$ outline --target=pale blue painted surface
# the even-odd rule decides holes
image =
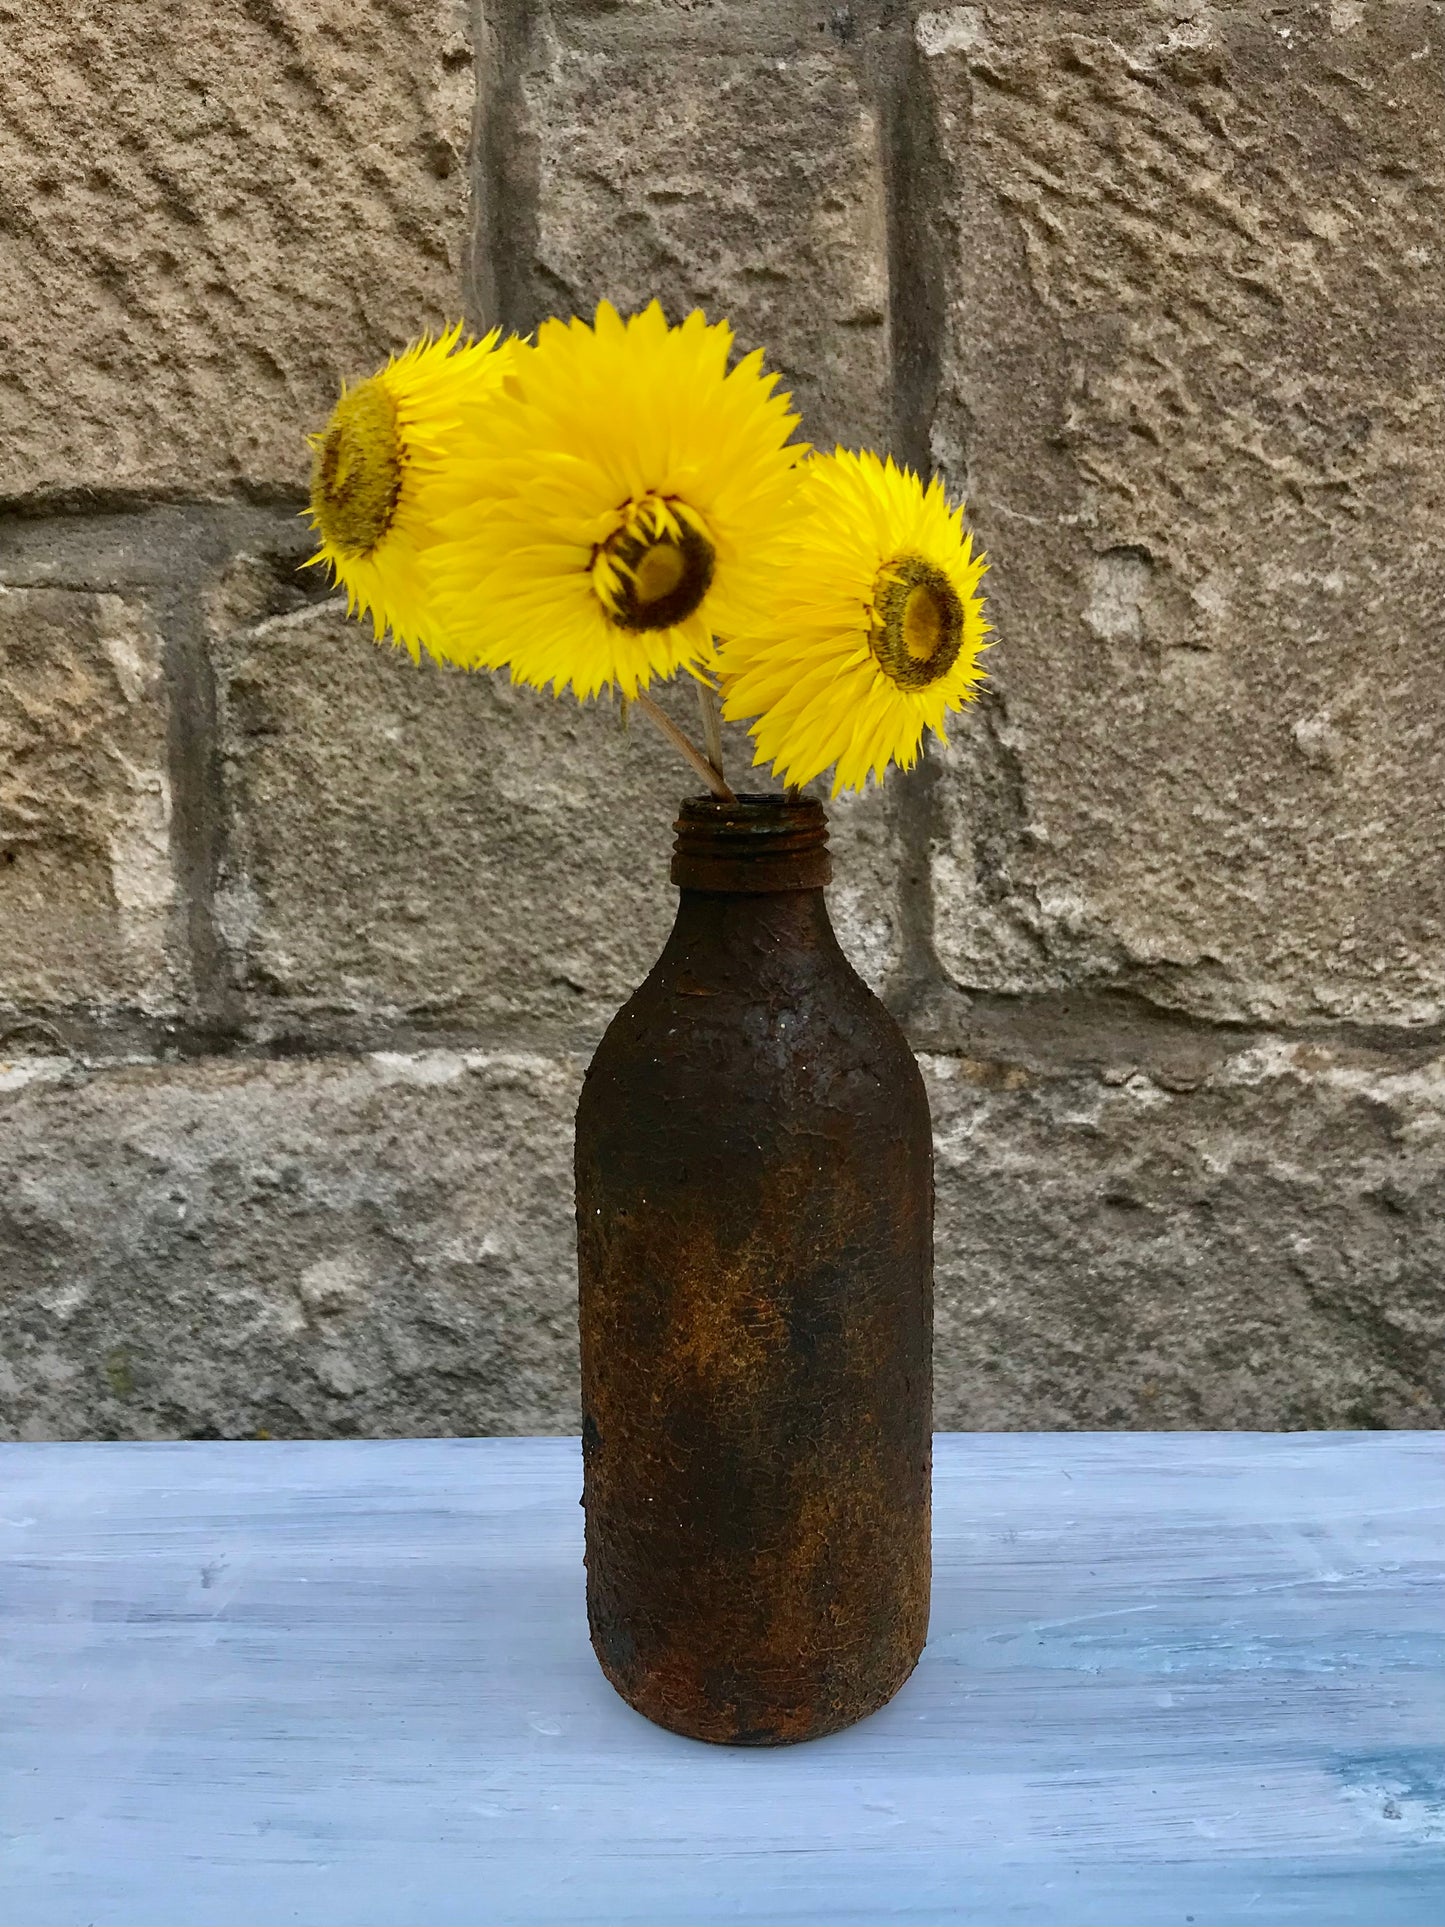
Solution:
[[[280,1922],[365,1927],[922,1923],[1437,1927],[1445,1922],[1445,1448],[1440,1434],[1282,1435],[950,1436],[937,1442],[937,1572],[932,1637],[919,1673],[889,1709],[844,1736],[777,1753],[710,1749],[655,1730],[615,1699],[592,1662],[583,1621],[578,1449],[570,1440],[0,1447],[0,1919],[10,1927],[280,1927]]]

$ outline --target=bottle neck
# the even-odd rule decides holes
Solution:
[[[831,878],[827,822],[822,806],[815,799],[744,793],[731,803],[707,795],[685,799],[677,824],[671,876],[684,892],[753,896],[821,891]]]
[[[744,995],[761,993],[819,969],[832,972],[843,960],[830,921],[823,887],[830,878],[826,814],[816,800],[744,794],[732,805],[705,796],[686,800],[679,818],[671,876],[681,890],[676,922],[662,963],[665,971],[701,991],[731,990]]]

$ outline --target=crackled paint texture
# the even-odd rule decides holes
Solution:
[[[0,1865],[0,1919],[41,1923],[179,1921],[578,1923],[578,1927],[876,1927],[1155,1927],[1160,1924],[1435,1927],[1445,1891],[1445,1641],[1438,1608],[1444,1509],[1438,1439],[1416,1434],[1338,1437],[951,1437],[936,1443],[937,1551],[931,1636],[918,1670],[889,1707],[841,1735],[763,1753],[697,1745],[636,1717],[610,1689],[586,1648],[578,1444],[558,1439],[22,1448],[12,1454],[0,1535],[7,1634],[0,1660],[11,1850]]]
[[[1445,8],[1431,0],[1115,0],[934,6],[582,0],[301,0],[34,9],[0,2],[5,51],[0,524],[0,1434],[27,1438],[575,1429],[579,1421],[569,1166],[572,1107],[587,1056],[670,928],[669,827],[687,779],[635,723],[373,649],[304,564],[305,443],[338,383],[448,313],[525,328],[602,296],[725,312],[797,390],[813,440],[875,441],[965,490],[993,560],[990,689],[915,774],[833,810],[832,916],[845,949],[923,1056],[938,1170],[936,1400],[943,1426],[1422,1426],[1445,1419],[1440,1090],[1445,1032],[1445,673],[1438,586],[1445,577]]]

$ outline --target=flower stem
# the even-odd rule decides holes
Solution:
[[[720,706],[717,691],[711,683],[698,679],[695,683],[703,724],[705,749],[708,758],[720,775],[725,777]]]
[[[702,778],[714,795],[726,802],[736,802],[736,797],[715,765],[709,760],[646,692],[639,688],[634,699],[637,704],[673,746]]]

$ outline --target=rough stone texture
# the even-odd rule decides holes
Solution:
[[[241,562],[214,600],[220,720],[230,832],[216,915],[243,989],[276,1003],[277,1021],[295,1023],[297,1010],[389,1010],[434,1026],[592,1041],[651,967],[670,929],[676,897],[667,875],[676,805],[697,781],[639,714],[623,730],[615,705],[560,701],[497,676],[469,675],[376,646],[336,600],[247,623],[276,580],[263,563]],[[885,977],[897,953],[886,804],[873,796],[838,811],[839,934],[872,982]],[[683,726],[698,730],[689,686],[674,685],[665,696]],[[745,737],[731,733],[732,768],[743,766]]]
[[[879,114],[848,58],[839,50],[765,54],[692,45],[673,22],[624,20],[578,44],[540,33],[523,86],[523,121],[537,161],[531,257],[519,266],[535,313],[590,311],[604,294],[626,311],[660,294],[675,317],[695,306],[732,321],[744,348],[762,345],[804,414],[803,438],[824,445],[887,442],[889,433],[887,222]]]
[[[581,1064],[527,1054],[434,1052],[288,1063],[223,1062],[85,1070],[54,1058],[7,1066],[0,1089],[0,1436],[350,1436],[576,1430],[575,1281],[571,1258],[570,1125]]]
[[[185,968],[175,951],[176,887],[170,846],[171,801],[160,639],[144,600],[134,596],[0,587],[0,1031],[13,1035],[24,1007],[84,1002],[164,1009],[177,1001]]]
[[[0,103],[0,214],[7,263],[0,300],[0,436],[7,452],[3,496],[146,490],[200,492],[297,486],[308,463],[302,435],[330,409],[340,376],[368,368],[422,327],[460,309],[467,194],[466,148],[472,89],[466,7],[458,0],[259,0],[242,7],[203,0],[125,0],[102,9],[65,0],[39,7],[13,1],[0,10],[7,68]]]
[[[1445,427],[1445,8],[1435,0],[1114,0],[899,7],[890,0],[482,0],[476,75],[455,0],[130,0],[105,10],[1,3],[2,494],[27,506],[0,527],[0,1060],[0,1382],[0,1436],[567,1429],[575,1424],[569,1120],[582,1058],[667,935],[670,821],[691,779],[642,721],[408,663],[344,624],[317,576],[297,576],[302,440],[337,384],[459,301],[517,327],[601,296],[727,312],[794,382],[811,436],[887,443],[965,488],[992,558],[993,690],[915,774],[832,810],[838,934],[926,1052],[939,1140],[937,1408],[944,1425],[1397,1425],[1442,1423],[1442,1039],[1445,1035],[1445,658],[1440,649]]]
[[[942,1429],[1435,1427],[1445,1423],[1445,1308],[1438,1285],[1445,1260],[1445,1057],[1426,1055],[1400,1064],[1351,1050],[1266,1038],[1226,1051],[1212,1067],[1140,1066],[1122,1049],[1101,1063],[1044,1069],[1030,1049],[927,1060],[937,1140],[939,1202],[936,1349],[937,1422]]]
[[[887,999],[907,966],[904,906],[909,858],[897,789],[885,786],[857,795],[828,799],[826,782],[809,787],[825,802],[829,817],[829,841],[834,877],[827,893],[830,917],[841,945],[854,967],[874,991]],[[758,779],[758,787],[771,787],[765,778]]]
[[[1014,991],[1107,981],[1212,1018],[1437,1020],[1445,1011],[1445,878],[1439,800],[1445,781],[1445,662],[1438,631],[1445,434],[1445,103],[1440,6],[1041,6],[1005,3],[929,12],[915,29],[946,189],[933,239],[948,303],[933,450],[972,499],[994,562],[998,697],[986,732],[963,731],[944,784],[936,873],[939,958],[959,984]]]
[[[30,1059],[0,1074],[0,1437],[335,1436],[574,1430],[578,1419],[569,1128],[583,1059],[572,1055],[436,1050],[302,1061],[82,1068],[61,1059]],[[1084,1051],[979,1034],[973,1056],[925,1056],[938,1148],[937,1421],[941,1427],[1377,1427],[1445,1424],[1445,1314],[1437,1287],[1445,1254],[1445,1059],[1422,1052],[1408,1061],[1277,1038],[1161,1050],[1088,1026]]]

